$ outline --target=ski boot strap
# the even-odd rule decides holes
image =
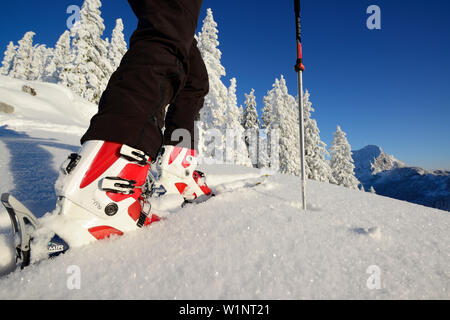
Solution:
[[[127,195],[131,195],[135,194],[135,189],[143,189],[144,186],[137,186],[136,184],[137,182],[133,180],[129,180],[118,177],[107,177],[102,180],[101,187],[103,191],[115,193],[119,193]],[[120,155],[127,160],[135,163],[141,166],[146,166],[151,162],[151,158],[146,154],[142,151],[135,149],[124,144],[120,150]]]
[[[135,189],[137,189],[140,187],[136,186],[136,181],[132,180],[123,179],[118,177],[105,177],[102,181],[101,187],[103,191],[108,192],[115,193],[119,193],[127,195],[132,195],[135,193]]]
[[[151,211],[152,207],[150,203],[151,202],[146,201],[143,197],[140,197],[141,211],[139,218],[137,222],[137,227],[140,228],[144,227],[147,220],[147,218],[151,217]]]
[[[133,148],[124,144],[121,148],[120,151],[121,156],[122,156],[126,159],[132,162],[134,162],[142,166],[144,166],[151,162],[151,159],[149,155],[148,155],[144,152]]]

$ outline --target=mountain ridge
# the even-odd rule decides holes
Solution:
[[[392,155],[386,154],[381,147],[374,145],[369,145],[359,150],[353,151],[353,157],[355,164],[355,175],[362,184],[366,191],[373,187],[377,194],[434,208],[443,210],[450,211],[450,171],[442,170],[436,170],[432,171],[417,167],[409,166],[397,159]]]

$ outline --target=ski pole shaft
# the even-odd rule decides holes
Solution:
[[[302,204],[305,211],[307,210],[306,199],[306,181],[305,158],[305,145],[304,132],[303,109],[303,84],[302,73],[301,70],[298,74],[298,79],[299,101],[299,116],[300,122],[299,120],[300,142],[301,166],[302,193]]]
[[[299,122],[300,144],[301,168],[302,192],[302,202],[303,210],[307,211],[306,192],[306,181],[305,158],[305,147],[304,128],[304,124],[303,97],[303,72],[305,69],[303,64],[302,55],[301,27],[301,17],[300,15],[301,11],[300,0],[294,0],[294,5],[296,21],[296,28],[297,50],[297,61],[295,67],[297,73],[298,79],[298,87],[299,109]]]

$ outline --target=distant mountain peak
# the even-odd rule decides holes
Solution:
[[[381,172],[391,170],[397,168],[406,167],[406,164],[401,161],[397,159],[392,155],[385,153],[382,148],[376,145],[369,145],[357,151],[353,151],[353,158],[355,162],[355,171],[357,175],[374,175]]]
[[[386,153],[380,148],[381,151],[379,155],[376,159],[374,159],[371,165],[371,170],[373,175],[384,171],[388,171],[393,169],[406,167],[406,164],[399,160],[394,157],[393,155],[389,155]]]
[[[380,146],[374,145],[367,145],[367,146],[361,149],[360,151],[364,151],[363,150],[367,152],[370,151],[382,151],[382,148]]]
[[[409,167],[404,163],[393,156],[384,152],[381,147],[373,145],[369,145],[361,149],[353,152],[353,157],[355,165],[355,175],[362,184],[366,190],[372,187],[376,190],[377,194],[402,200],[450,211],[450,172],[443,170],[432,172],[416,167]]]

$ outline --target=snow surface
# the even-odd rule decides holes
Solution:
[[[171,209],[166,220],[122,237],[103,241],[84,248],[75,249],[56,259],[46,261],[0,278],[0,299],[450,299],[450,260],[449,213],[388,198],[314,181],[308,181],[308,212],[301,212],[300,183],[297,177],[275,174],[265,178],[267,172],[243,167],[214,165],[203,167],[209,183],[217,192],[217,196],[205,203],[181,209]],[[21,83],[5,89],[10,79],[0,78],[0,101],[14,105],[17,113],[10,115],[0,114],[0,192],[12,192],[39,216],[53,210],[56,199],[53,189],[58,165],[71,152],[77,150],[79,136],[88,124],[87,110],[92,107],[73,97],[63,87],[42,85],[47,89],[45,100],[40,98],[22,100]],[[5,210],[0,208],[0,273],[7,273],[13,254],[8,245],[12,242]],[[373,269],[379,270],[380,289],[370,287]],[[80,289],[70,290],[75,270],[80,270]],[[39,95],[41,83],[32,83]]]

